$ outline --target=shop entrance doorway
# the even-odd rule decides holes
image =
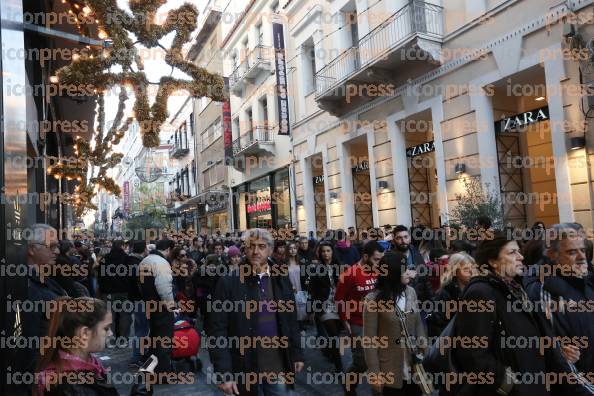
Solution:
[[[400,130],[405,133],[406,153],[408,164],[408,177],[411,207],[411,218],[417,223],[432,228],[438,228],[441,224],[440,210],[437,198],[437,178],[434,141],[432,120],[430,110],[428,110],[417,114],[400,122]]]
[[[352,172],[353,192],[353,199],[355,214],[355,225],[358,230],[367,230],[373,227],[373,207],[371,191],[370,168],[368,153],[368,148],[366,136],[361,136],[351,142],[349,150],[350,154],[350,164]]]
[[[546,85],[543,71],[537,67],[521,73],[497,85],[493,101],[501,196],[503,207],[504,223],[519,227],[529,227],[539,220],[549,226],[559,222],[559,214],[555,170],[548,105],[546,99]],[[532,94],[524,96],[510,96],[506,94],[510,87],[523,87],[522,91]]]
[[[318,238],[324,235],[327,228],[327,217],[325,191],[325,182],[323,170],[323,158],[321,154],[316,156],[312,157],[311,164],[313,180],[312,179],[314,190],[314,203],[316,226]]]

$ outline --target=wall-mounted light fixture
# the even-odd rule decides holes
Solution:
[[[572,137],[570,141],[570,149],[573,150],[578,150],[584,148],[586,145],[586,141],[585,137],[581,136],[579,137]]]
[[[329,196],[331,200],[332,201],[336,201],[338,198],[338,193],[334,192],[331,192],[329,195]]]
[[[381,181],[378,181],[378,189],[381,190],[387,190],[389,187],[388,181],[383,180],[379,180]]]
[[[539,101],[544,101],[546,98],[542,96],[538,97],[534,100]]]
[[[458,175],[460,175],[466,172],[466,165],[463,163],[459,163],[455,165],[455,173]]]

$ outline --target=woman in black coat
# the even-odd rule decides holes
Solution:
[[[543,396],[551,394],[547,389],[548,383],[543,378],[543,374],[554,374],[559,381],[559,375],[565,375],[568,371],[566,363],[560,356],[559,349],[552,347],[544,348],[541,354],[539,341],[548,336],[528,300],[527,295],[520,283],[520,277],[524,271],[523,260],[518,243],[499,232],[492,239],[484,240],[478,245],[475,258],[482,274],[472,279],[465,290],[456,319],[455,336],[461,339],[471,340],[472,346],[454,348],[454,359],[457,365],[458,373],[475,373],[480,380],[472,385],[468,380],[457,394],[488,396],[502,395],[521,396]],[[556,390],[570,394],[583,394],[581,388],[565,383]]]
[[[318,247],[318,262],[314,264],[310,275],[309,288],[314,316],[317,323],[321,325],[328,336],[327,342],[328,348],[323,349],[325,354],[335,366],[337,371],[342,371],[342,362],[338,345],[339,340],[338,336],[342,328],[342,325],[334,303],[334,294],[338,283],[341,270],[341,265],[331,243],[327,241],[322,241]]]
[[[428,333],[430,337],[438,337],[446,327],[456,312],[449,312],[447,308],[452,306],[452,301],[458,302],[462,296],[462,292],[473,276],[477,274],[476,262],[471,256],[465,253],[456,253],[449,257],[448,264],[444,273],[441,279],[441,286],[434,296],[434,308],[429,314],[427,319],[428,325]]]

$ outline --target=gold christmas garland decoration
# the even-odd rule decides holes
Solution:
[[[96,114],[97,122],[94,147],[87,141],[79,137],[76,138],[75,147],[75,154],[80,160],[74,163],[60,163],[48,168],[48,173],[58,179],[76,180],[80,183],[76,187],[74,194],[64,199],[64,203],[74,206],[76,217],[81,217],[89,210],[97,210],[97,206],[92,203],[92,198],[96,196],[96,192],[101,188],[111,194],[120,196],[121,190],[113,178],[107,176],[107,171],[120,163],[123,157],[122,153],[113,153],[110,148],[119,144],[134,119],[130,117],[122,122],[125,108],[125,103],[128,98],[125,88],[121,88],[119,98],[118,110],[112,126],[105,133],[105,102],[103,94],[98,97]]]
[[[89,0],[85,3],[92,9],[99,23],[99,28],[103,35],[112,39],[112,46],[101,50],[93,50],[89,56],[82,56],[71,64],[60,69],[57,74],[61,84],[80,86],[92,82],[98,92],[105,91],[116,85],[123,86],[131,85],[135,94],[134,113],[139,123],[144,146],[148,148],[159,147],[159,130],[168,117],[167,102],[170,95],[175,91],[186,90],[194,97],[208,97],[215,101],[223,101],[227,99],[223,78],[185,60],[182,54],[182,45],[190,40],[190,36],[197,26],[198,11],[193,5],[186,3],[174,10],[169,11],[165,23],[161,25],[154,23],[157,11],[167,0],[129,0],[132,15],[120,9],[116,0]],[[177,68],[191,77],[191,81],[165,76],[161,77],[155,101],[152,106],[149,105],[147,93],[149,84],[142,62],[129,35],[133,33],[139,42],[147,48],[160,47],[159,40],[174,30],[176,33],[170,49],[165,50],[165,62],[173,68]],[[117,65],[121,66],[123,72],[117,73],[108,72],[110,68]],[[132,67],[135,63],[138,68],[135,72]]]
[[[193,97],[208,97],[215,101],[224,101],[228,99],[223,78],[185,60],[182,53],[183,44],[190,40],[190,36],[197,26],[198,11],[193,5],[186,3],[175,10],[169,11],[165,23],[161,25],[154,23],[158,10],[167,0],[129,0],[132,15],[118,8],[116,0],[87,0],[85,8],[91,12],[99,26],[99,37],[103,39],[110,38],[111,46],[99,49],[95,48],[74,60],[71,64],[58,70],[56,74],[60,84],[80,86],[92,84],[98,97],[97,121],[94,149],[88,141],[77,137],[75,145],[75,153],[81,160],[78,164],[59,163],[48,169],[48,173],[58,179],[77,180],[79,184],[74,195],[67,199],[67,203],[74,205],[76,217],[80,217],[89,210],[98,210],[92,199],[100,187],[119,197],[121,190],[114,180],[106,172],[120,163],[124,155],[112,152],[111,148],[119,143],[135,118],[138,122],[144,147],[153,148],[160,146],[159,133],[168,116],[167,102],[171,94],[184,89]],[[191,81],[165,76],[161,77],[154,103],[150,106],[147,93],[150,84],[144,72],[144,65],[128,33],[133,33],[141,44],[148,48],[160,47],[164,49],[166,63],[190,76]],[[118,110],[113,125],[105,132],[105,102],[104,93],[116,86],[120,87]],[[122,123],[127,97],[126,87],[131,87],[136,99],[133,106],[134,115]],[[159,40],[173,31],[177,32],[169,50],[159,45]],[[113,66],[120,66],[122,71],[116,74],[110,71]],[[139,69],[134,71],[133,64]]]

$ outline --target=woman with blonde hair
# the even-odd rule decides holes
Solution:
[[[463,252],[453,254],[449,257],[448,264],[441,277],[440,288],[437,292],[433,300],[433,308],[428,318],[428,332],[430,337],[439,336],[451,319],[451,317],[446,310],[452,300],[459,301],[462,295],[464,289],[472,277],[477,275],[478,272],[476,262],[471,256]]]

